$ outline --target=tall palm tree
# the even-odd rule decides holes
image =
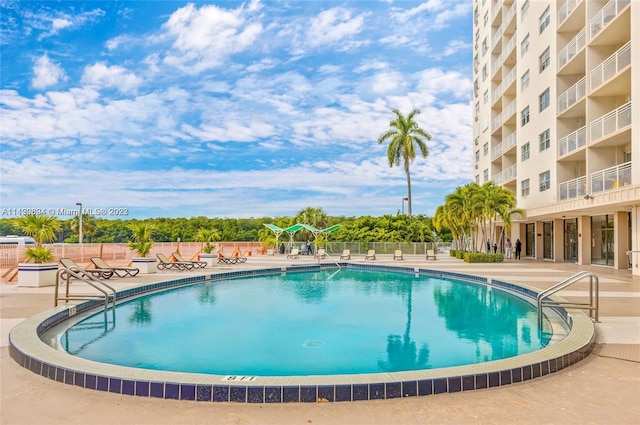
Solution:
[[[402,162],[407,178],[408,217],[412,218],[412,197],[409,165],[415,158],[418,150],[423,158],[428,158],[428,149],[426,145],[426,141],[431,140],[431,135],[420,127],[413,118],[421,112],[417,109],[413,109],[406,117],[397,109],[392,110],[396,117],[389,123],[390,129],[381,135],[378,140],[378,144],[385,142],[389,142],[387,153],[390,167],[397,166]]]
[[[296,216],[296,223],[302,223],[310,225],[317,228],[322,228],[327,227],[328,221],[328,217],[322,208],[306,207],[298,212]]]
[[[82,213],[82,232],[84,236],[92,235],[97,229],[97,225],[94,215]],[[70,229],[75,233],[79,234],[79,216],[75,215],[71,220],[70,225]]]

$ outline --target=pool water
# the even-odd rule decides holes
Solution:
[[[537,314],[534,306],[516,296],[479,284],[403,273],[345,269],[319,271],[213,281],[144,296],[118,305],[114,322],[105,323],[101,312],[78,323],[59,336],[60,343],[70,354],[100,362],[147,369],[227,375],[260,376],[325,375],[373,373],[438,368],[483,362],[515,356],[540,349],[548,343],[548,339],[537,332]]]

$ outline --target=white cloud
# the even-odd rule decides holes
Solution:
[[[321,12],[311,20],[309,28],[307,32],[307,46],[314,47],[333,45],[358,34],[363,30],[364,20],[368,14],[364,13],[356,16],[352,16],[352,12],[344,8],[333,8]]]
[[[466,42],[460,39],[456,40],[451,40],[447,45],[444,50],[442,54],[444,56],[450,56],[459,52],[460,51],[467,50],[471,51],[472,42]]]
[[[98,88],[115,88],[122,93],[127,93],[135,91],[142,82],[142,79],[138,77],[133,73],[120,66],[109,66],[102,62],[100,62],[85,68],[82,78],[82,83],[87,86]]]
[[[263,30],[262,25],[258,22],[250,22],[248,14],[259,9],[259,2],[252,2],[249,8],[225,9],[212,5],[205,5],[198,9],[192,3],[175,11],[163,26],[167,36],[173,39],[173,50],[167,53],[164,62],[169,65],[174,66],[187,73],[194,74],[223,65],[230,56],[251,47]]]
[[[54,36],[63,30],[75,30],[85,25],[85,24],[94,22],[105,15],[104,11],[100,9],[93,9],[93,10],[76,14],[72,14],[60,12],[50,13],[46,10],[41,11],[34,13],[28,10],[24,13],[27,23],[30,27],[41,31],[38,40]]]
[[[66,80],[67,78],[60,65],[52,62],[46,54],[44,54],[36,60],[33,69],[34,76],[31,82],[32,87],[38,89],[42,89],[56,84],[61,80]]]

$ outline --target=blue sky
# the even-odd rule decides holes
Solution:
[[[85,208],[127,208],[128,217],[101,214],[103,218],[292,216],[305,207],[321,207],[327,214],[348,216],[396,214],[406,193],[406,178],[402,167],[388,168],[385,145],[377,145],[377,138],[387,129],[394,107],[405,113],[419,107],[418,123],[432,135],[428,159],[417,158],[411,165],[413,213],[432,215],[448,193],[471,180],[472,168],[472,4],[471,0],[385,1],[247,1],[184,2],[164,1],[0,1],[1,60],[0,113],[0,196],[5,219],[17,208],[61,209],[82,202]]]

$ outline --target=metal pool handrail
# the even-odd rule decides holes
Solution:
[[[72,300],[89,300],[96,299],[100,300],[104,299],[105,306],[104,307],[105,317],[108,309],[109,300],[111,297],[112,305],[112,310],[115,311],[116,299],[116,290],[112,287],[101,280],[88,274],[66,267],[61,267],[56,274],[54,307],[58,305],[58,301],[63,300],[67,301]],[[104,295],[80,294],[70,295],[69,293],[70,277],[73,277],[86,283],[102,293]],[[66,290],[64,296],[59,295],[60,276],[62,272],[66,273]]]
[[[595,322],[599,322],[599,280],[597,274],[590,272],[582,271],[568,278],[541,292],[537,296],[538,324],[540,329],[542,329],[542,306],[578,308],[589,310],[590,317],[594,318]],[[544,300],[549,296],[577,282],[581,281],[584,277],[589,277],[589,303],[577,303],[561,301]]]

